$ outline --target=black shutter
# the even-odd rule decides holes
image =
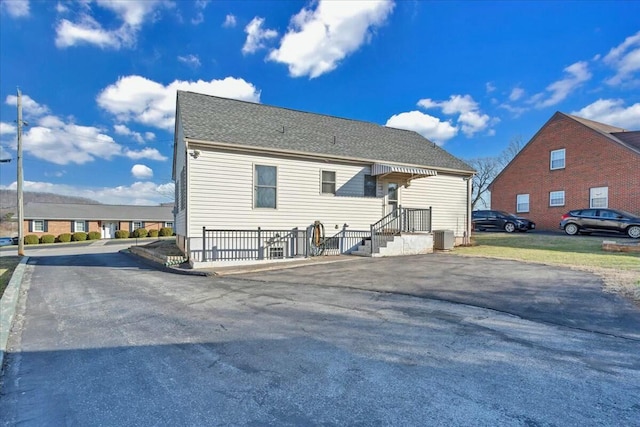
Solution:
[[[86,233],[90,232],[89,231],[89,221],[85,221],[85,226],[84,228]]]
[[[48,221],[46,220],[44,220],[43,230],[44,232],[48,232]]]
[[[28,230],[29,232],[33,232],[33,220],[29,220],[28,225],[29,223]]]

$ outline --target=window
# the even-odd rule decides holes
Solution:
[[[336,190],[336,171],[321,171],[321,180],[322,178],[321,186],[321,190],[322,194],[334,194],[335,196]]]
[[[74,225],[73,230],[75,232],[86,232],[87,230],[85,221],[74,221]]]
[[[529,194],[518,194],[517,197],[517,201],[516,212],[520,213],[523,212],[529,212]]]
[[[564,206],[565,202],[565,192],[563,191],[551,191],[550,194],[549,202],[549,206]]]
[[[590,188],[590,208],[608,208],[608,187],[599,187],[595,188]]]
[[[173,222],[165,222],[164,225],[165,228],[173,228],[174,224]]]
[[[254,182],[254,208],[276,208],[277,192],[277,168],[273,166],[255,165]]]
[[[144,225],[142,221],[133,221],[132,224],[132,231],[137,229],[144,228]]]
[[[186,209],[186,192],[187,188],[186,177],[186,170],[184,166],[183,167],[181,171],[180,182],[180,198],[179,200],[180,210],[182,210]]]
[[[32,231],[37,232],[43,232],[45,231],[44,220],[33,220],[32,227]]]
[[[560,149],[551,151],[550,162],[550,170],[562,169],[566,168],[565,167],[565,159],[566,149]]]
[[[367,175],[365,173],[364,178],[364,196],[367,197],[376,197],[377,191],[376,192],[377,185],[377,181],[375,176]]]

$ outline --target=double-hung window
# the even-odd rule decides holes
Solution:
[[[608,208],[608,187],[599,187],[595,188],[590,188],[590,208]]]
[[[516,206],[516,212],[518,213],[529,212],[529,194],[519,194],[517,195]]]
[[[44,220],[33,220],[32,225],[32,231],[37,232],[43,232],[45,231]]]
[[[322,178],[321,187],[321,194],[331,194],[336,195],[336,171],[327,171],[323,170],[321,173],[321,180]]]
[[[563,191],[551,191],[550,194],[549,202],[549,206],[564,206],[565,204],[565,192]]]
[[[376,197],[376,193],[377,181],[375,176],[365,174],[364,177],[364,196],[367,197]]]
[[[565,169],[565,164],[566,150],[564,149],[555,150],[551,151],[550,158],[550,170]]]
[[[270,208],[275,209],[277,205],[277,169],[275,166],[255,165],[254,170],[254,208]]]
[[[74,221],[74,232],[87,232],[86,226],[86,222],[85,221],[81,221],[78,220]]]
[[[134,230],[144,228],[144,225],[142,221],[133,221],[132,224],[132,230]]]

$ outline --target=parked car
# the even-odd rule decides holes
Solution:
[[[503,230],[510,233],[516,231],[524,232],[535,229],[536,226],[534,222],[526,218],[519,217],[513,214],[507,212],[494,210],[477,210],[472,212],[472,224],[474,229],[482,231],[491,229],[496,230]]]
[[[572,210],[562,216],[560,226],[568,235],[574,235],[579,233],[586,234],[599,231],[625,233],[630,237],[635,238],[640,238],[640,217],[631,213],[615,209],[594,208],[584,209]]]
[[[0,247],[5,246],[13,245],[18,243],[17,238],[5,237],[0,237]]]

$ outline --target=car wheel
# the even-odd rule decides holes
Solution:
[[[635,225],[628,228],[627,231],[628,236],[632,238],[640,238],[640,226],[635,226]]]
[[[568,224],[564,227],[564,229],[565,233],[569,235],[573,235],[577,234],[579,230],[577,225],[572,223]]]
[[[511,233],[515,231],[516,229],[515,224],[511,223],[512,222],[507,222],[504,227],[504,229],[507,233]]]

